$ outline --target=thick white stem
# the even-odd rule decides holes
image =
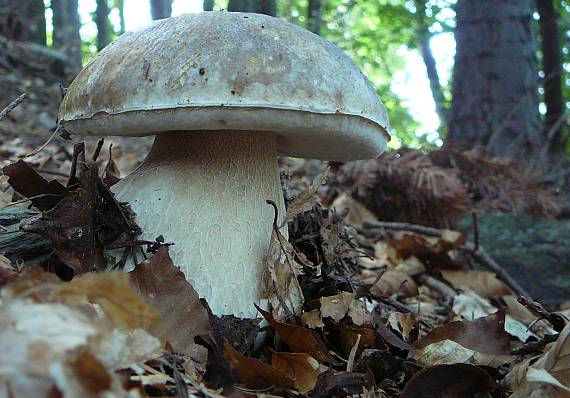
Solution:
[[[200,296],[206,298],[213,312],[218,315],[229,314],[244,317],[254,317],[256,313],[253,304],[258,302],[263,263],[270,241],[274,211],[265,201],[269,198],[278,204],[280,216],[284,216],[284,204],[277,163],[276,138],[274,134],[259,132],[210,131],[194,132],[169,132],[158,135],[146,160],[137,170],[112,188],[119,200],[129,202],[137,216],[136,221],[143,230],[143,239],[152,240],[162,234],[168,242],[176,243],[170,249],[173,262],[181,269]]]

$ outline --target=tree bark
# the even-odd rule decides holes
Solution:
[[[417,34],[419,42],[419,47],[421,51],[423,60],[425,65],[428,78],[437,113],[440,120],[440,129],[444,131],[447,130],[448,120],[448,111],[446,105],[445,97],[441,86],[436,65],[436,61],[433,55],[430,44],[431,35],[426,22],[426,13],[425,9],[426,5],[426,0],[416,0],[415,2],[417,11],[418,25],[418,30]]]
[[[53,47],[61,50],[69,56],[72,69],[77,71],[81,69],[82,59],[80,28],[81,25],[78,10],[78,0],[51,0],[51,6],[53,14]]]
[[[111,34],[109,20],[109,14],[110,12],[107,0],[97,0],[96,5],[95,20],[97,28],[97,48],[100,52],[106,45],[110,43],[111,39]]]
[[[171,16],[172,10],[172,0],[151,0],[151,15],[153,20],[168,18]]]
[[[453,81],[453,94],[448,137],[446,144],[459,144],[463,146],[482,145],[494,156],[507,156],[526,160],[537,155],[543,143],[539,125],[535,44],[532,21],[533,0],[458,0],[456,8],[456,51]]]
[[[204,0],[203,3],[203,10],[206,11],[213,11],[214,5],[214,0]]]
[[[11,40],[35,43],[46,46],[46,28],[45,9],[43,0],[0,0],[0,34]]]
[[[320,35],[320,31],[322,18],[321,0],[309,0],[308,5],[307,12],[308,10],[307,17],[307,29],[312,32],[316,34]]]
[[[272,16],[276,16],[276,0],[229,0],[227,10],[231,12],[250,12],[264,14]]]
[[[538,25],[540,34],[542,55],[542,67],[544,74],[543,84],[544,92],[544,102],[546,106],[546,113],[544,119],[544,138],[546,142],[546,149],[552,154],[559,154],[563,151],[562,128],[562,123],[558,123],[564,112],[564,104],[562,92],[561,61],[561,52],[560,41],[557,22],[558,17],[555,9],[553,0],[536,0],[537,9],[540,17]]]

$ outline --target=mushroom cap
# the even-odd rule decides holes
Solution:
[[[330,160],[354,160],[374,157],[383,151],[389,138],[389,123],[386,110],[369,81],[349,57],[333,44],[306,30],[280,19],[258,14],[213,11],[186,15],[156,21],[145,29],[127,33],[101,51],[78,75],[70,86],[59,109],[59,122],[69,133],[85,135],[147,136],[181,129],[190,135],[192,130],[266,131],[276,133],[279,153],[283,155]]]

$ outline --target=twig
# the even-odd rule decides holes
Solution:
[[[519,296],[517,300],[519,303],[523,305],[534,314],[540,318],[537,320],[543,319],[547,320],[553,327],[557,332],[561,332],[567,324],[568,320],[561,314],[554,312],[547,311],[540,303],[534,302],[523,296]]]
[[[480,249],[479,248],[479,239],[478,220],[477,213],[474,211],[472,211],[472,222],[473,230],[474,248],[474,252],[475,252]]]
[[[475,244],[469,242],[464,245],[457,248],[470,254],[475,260],[488,269],[496,273],[499,278],[518,295],[531,297],[527,291],[523,288],[499,265],[493,260],[481,246],[476,247]],[[377,222],[363,221],[363,227],[369,229],[382,228],[387,230],[406,231],[421,234],[432,237],[442,237],[442,231],[438,229],[424,226],[406,223],[388,222]]]
[[[100,152],[104,143],[104,138],[101,138],[98,142],[96,149],[92,157],[92,161],[95,162],[96,162],[100,154]]]
[[[35,155],[43,150],[53,139],[58,133],[60,130],[60,126],[58,126],[52,134],[47,140],[47,141],[38,148],[33,151],[30,153],[23,156],[20,157],[22,158],[26,158]]]
[[[475,251],[475,246],[471,243],[466,243],[465,245],[460,247],[460,249],[468,251],[476,261],[490,270],[497,274],[498,278],[502,280],[514,292],[518,295],[529,297],[531,296],[510,274],[491,258],[489,254],[481,246]]]
[[[361,334],[357,334],[356,342],[354,344],[350,352],[346,369],[347,372],[352,372],[353,367],[356,355],[360,342],[361,338]]]
[[[441,237],[442,233],[439,229],[413,224],[396,222],[384,222],[368,221],[364,221],[362,224],[364,228],[371,229],[382,229],[402,231],[407,231],[433,237]]]
[[[560,335],[554,335],[546,334],[541,340],[528,342],[518,347],[511,350],[511,355],[525,355],[532,354],[540,350],[545,346],[550,343],[555,342]]]
[[[5,107],[0,113],[0,121],[1,121],[14,109],[22,102],[23,102],[27,95],[28,94],[24,93],[17,98]]]

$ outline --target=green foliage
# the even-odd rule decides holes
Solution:
[[[417,147],[430,146],[424,138],[415,135],[418,125],[400,99],[390,88],[393,74],[405,67],[401,49],[417,49],[419,45],[418,32],[422,23],[435,33],[446,32],[452,29],[452,22],[444,16],[449,14],[441,11],[450,9],[451,0],[427,1],[426,19],[421,21],[416,17],[415,0],[383,0],[367,1],[345,0],[322,0],[322,20],[321,35],[334,43],[350,55],[372,81],[388,110],[394,132],[401,144]],[[287,18],[292,22],[301,26],[306,26],[308,0],[295,0],[288,2],[279,2],[278,16]]]

